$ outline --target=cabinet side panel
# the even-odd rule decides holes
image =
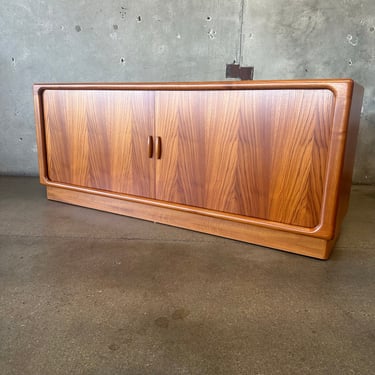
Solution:
[[[344,161],[340,184],[339,199],[338,215],[336,231],[338,235],[340,225],[347,211],[352,183],[352,177],[355,158],[355,153],[357,142],[361,111],[364,91],[363,87],[354,82],[351,101],[350,112],[348,123],[347,133],[345,146]]]
[[[154,161],[148,157],[147,146],[147,137],[153,134],[154,118],[154,106],[153,93],[142,91],[77,90],[45,90],[43,95],[48,172],[50,181],[123,193],[150,197],[154,197]]]

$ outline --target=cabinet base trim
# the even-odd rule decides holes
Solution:
[[[328,259],[336,239],[331,240],[327,240],[296,233],[291,233],[271,228],[265,228],[250,224],[243,223],[212,217],[204,216],[196,213],[184,212],[167,208],[154,206],[139,202],[128,201],[124,200],[61,188],[46,186],[48,199],[114,213],[169,225],[246,242],[254,244],[321,259]]]

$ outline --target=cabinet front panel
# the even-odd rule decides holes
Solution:
[[[44,119],[48,177],[51,181],[92,188],[149,197],[154,197],[154,187],[155,169],[153,159],[149,159],[147,141],[154,131],[154,93],[145,91],[68,90],[45,90],[43,94]]]
[[[320,224],[334,109],[335,96],[329,89],[283,89],[279,90],[188,91],[160,91],[156,93],[156,134],[161,137],[163,148],[161,159],[156,161],[156,199],[264,219],[277,222],[312,228]]]

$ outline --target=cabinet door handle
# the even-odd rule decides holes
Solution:
[[[155,143],[156,151],[156,155],[157,159],[161,159],[162,146],[161,143],[161,137],[156,137],[156,145]]]
[[[148,148],[148,157],[151,158],[153,157],[153,147],[154,143],[153,142],[153,138],[152,136],[148,136],[148,142],[147,140]]]

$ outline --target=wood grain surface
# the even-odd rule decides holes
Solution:
[[[156,97],[156,131],[163,141],[163,155],[161,161],[156,163],[156,199],[222,211],[284,223],[308,227],[317,226],[320,219],[332,123],[334,96],[330,90],[315,90],[202,91],[157,92]]]
[[[51,181],[123,193],[150,197],[154,197],[154,160],[149,158],[148,138],[154,134],[154,93],[144,91],[116,91],[96,90],[92,91],[70,90],[45,90],[43,95],[48,176]]]

